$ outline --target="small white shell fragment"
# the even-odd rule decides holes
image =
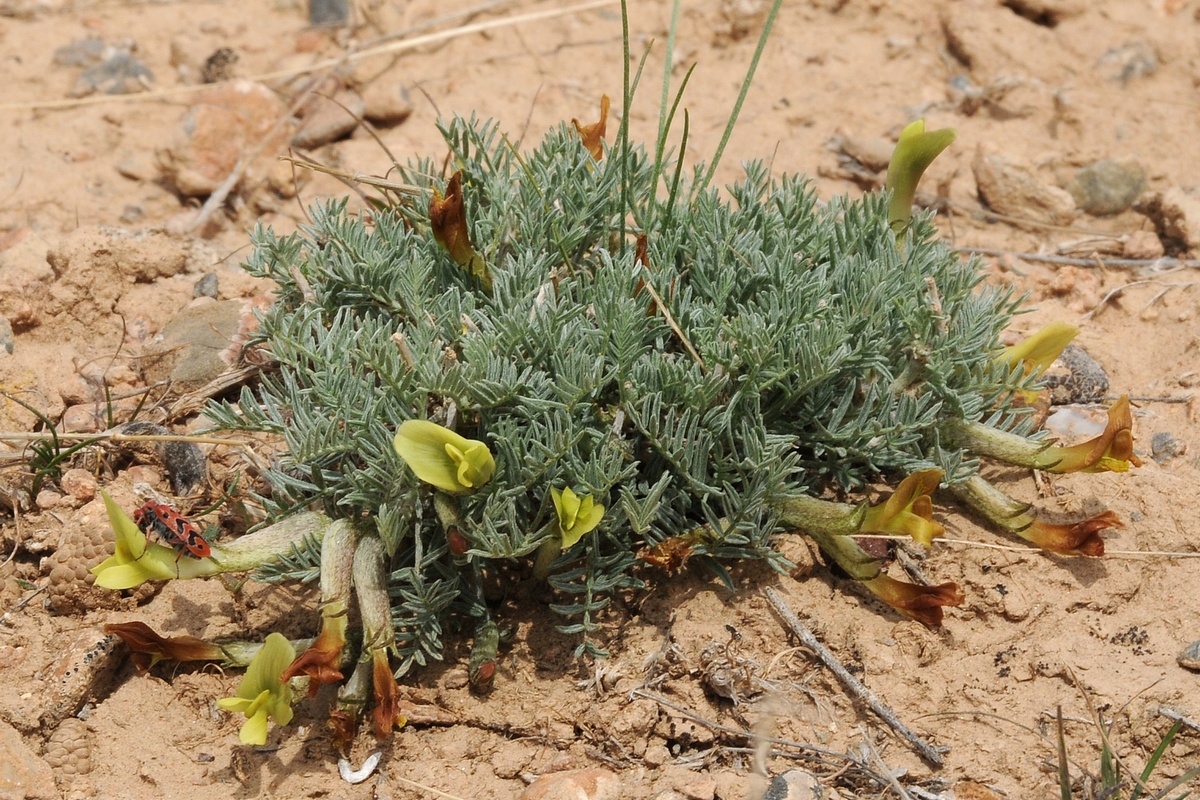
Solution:
[[[381,752],[376,752],[366,758],[361,768],[356,771],[352,769],[350,762],[345,757],[339,758],[338,763],[339,774],[344,781],[353,784],[359,784],[368,779],[378,766],[381,758]]]

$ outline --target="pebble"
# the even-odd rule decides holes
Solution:
[[[146,349],[146,356],[143,366],[146,379],[152,383],[167,380],[182,391],[188,391],[205,385],[221,374],[232,362],[239,337],[244,340],[246,327],[253,322],[253,314],[243,300],[224,300],[193,305],[182,310],[164,326],[161,332]]]
[[[206,297],[217,298],[219,293],[219,281],[216,272],[210,272],[203,275],[193,286],[193,297]]]
[[[52,63],[57,66],[76,67],[87,67],[99,63],[104,60],[107,47],[102,39],[95,37],[89,37],[60,47],[55,50],[52,57]]]
[[[239,55],[230,47],[220,47],[209,55],[205,60],[200,71],[200,79],[202,83],[210,84],[233,79],[233,68],[239,60]]]
[[[1052,405],[1062,405],[1098,402],[1107,395],[1110,385],[1110,381],[1102,365],[1080,347],[1072,344],[1067,346],[1057,360],[1051,365],[1042,378],[1043,385],[1049,389]]]
[[[1168,432],[1158,432],[1153,435],[1151,442],[1151,451],[1152,457],[1157,463],[1162,464],[1172,459],[1187,454],[1187,443]]]
[[[102,63],[88,69],[82,73],[68,94],[72,97],[83,97],[98,92],[114,95],[133,94],[149,89],[154,79],[153,73],[128,51],[117,51]]]
[[[51,767],[27,746],[18,732],[5,722],[0,721],[0,798],[9,798],[29,800],[56,800],[60,796],[55,784]]]
[[[1105,216],[1119,213],[1131,207],[1140,195],[1146,184],[1145,170],[1135,159],[1113,160],[1107,159],[1092,163],[1080,169],[1067,187],[1077,206],[1085,212],[1095,216]]]
[[[1070,194],[1063,189],[1043,182],[1028,168],[997,152],[987,144],[980,144],[972,164],[979,194],[989,208],[1001,214],[1023,220],[1056,225],[1069,225],[1074,219],[1075,203]]]
[[[843,153],[869,169],[879,172],[887,168],[895,145],[891,140],[881,137],[866,137],[844,136],[839,141],[839,148]]]
[[[624,795],[620,779],[617,774],[601,767],[543,774],[520,794],[520,800],[620,800]]]
[[[36,496],[35,503],[38,508],[43,511],[50,510],[57,507],[63,499],[63,495],[48,489],[42,489]]]
[[[343,89],[336,92],[331,99],[324,97],[316,97],[315,102],[308,107],[299,128],[291,140],[292,146],[304,149],[313,149],[345,137],[352,133],[363,117],[365,107],[363,99],[354,91]]]
[[[13,354],[15,346],[13,329],[10,321],[6,316],[0,315],[0,351],[9,355]]]
[[[819,780],[809,772],[799,769],[792,769],[773,777],[762,800],[822,800],[823,792]]]
[[[78,501],[85,502],[91,501],[96,495],[98,487],[97,481],[90,471],[76,468],[65,471],[59,481],[61,488],[69,495]]]
[[[1165,249],[1161,240],[1153,231],[1143,230],[1137,230],[1124,237],[1122,254],[1123,258],[1150,260],[1161,258],[1165,253]]]
[[[393,127],[407,120],[414,110],[406,88],[379,79],[362,88],[363,115],[366,120],[380,127]]]
[[[1152,196],[1146,204],[1146,211],[1156,224],[1159,235],[1168,240],[1174,240],[1182,245],[1193,254],[1200,253],[1200,194],[1186,191],[1177,187],[1173,187]]]
[[[158,151],[157,158],[164,177],[174,189],[185,196],[196,197],[209,195],[227,178],[243,154],[261,145],[264,156],[247,168],[241,184],[254,186],[261,182],[275,155],[283,151],[292,134],[291,124],[283,124],[272,132],[275,125],[288,112],[283,102],[266,86],[245,79],[216,85],[198,94],[178,124],[174,140],[169,146]]]
[[[127,179],[143,182],[149,182],[158,179],[158,167],[151,152],[139,151],[125,157],[116,167],[118,173]]]
[[[349,7],[348,0],[311,0],[309,4],[309,24],[313,26],[336,26],[347,25],[349,18]]]
[[[1200,671],[1200,639],[1186,646],[1179,654],[1177,658],[1177,663],[1184,668],[1197,671]]]
[[[1101,74],[1108,80],[1126,85],[1130,80],[1147,77],[1155,73],[1159,65],[1153,46],[1141,41],[1132,41],[1106,52],[1099,60],[1097,66]]]

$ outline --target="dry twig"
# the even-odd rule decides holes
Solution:
[[[769,602],[786,624],[787,628],[834,674],[846,689],[861,700],[903,738],[928,762],[939,767],[944,764],[940,751],[909,728],[859,680],[853,676],[821,642],[804,626],[782,597],[768,586],[764,591]]]
[[[1131,268],[1152,267],[1158,270],[1171,270],[1187,268],[1200,268],[1200,260],[1194,259],[1161,258],[1151,259],[1103,258],[1105,257],[1088,258],[1021,252],[1001,249],[974,247],[958,247],[956,251],[965,254],[997,257],[1002,256],[1012,256],[1027,261],[1072,266],[1111,268]]]

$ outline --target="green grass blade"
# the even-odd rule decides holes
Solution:
[[[1136,785],[1130,795],[1129,800],[1137,800],[1141,795],[1146,782],[1150,777],[1165,752],[1182,727],[1182,721],[1176,721],[1164,736],[1152,754],[1141,774]]]
[[[1058,774],[1061,800],[1071,800],[1071,782],[1068,765],[1061,707],[1058,706],[1056,716],[1058,759]]]
[[[743,104],[753,80],[757,67],[783,0],[774,0],[759,38],[757,45],[734,106],[727,123],[721,139],[715,151],[704,179],[693,188],[693,196],[697,196],[700,192],[704,191],[711,182],[722,157],[725,148],[731,136]]]

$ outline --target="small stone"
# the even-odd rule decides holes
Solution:
[[[600,768],[590,768],[545,774],[541,776],[520,795],[520,800],[618,800],[623,797],[622,785],[619,777],[609,770]]]
[[[762,800],[822,800],[823,792],[819,780],[809,772],[799,769],[792,769],[773,778]]]
[[[1165,249],[1161,240],[1153,231],[1138,230],[1130,233],[1124,238],[1122,254],[1124,258],[1132,259],[1151,260],[1160,258],[1165,254]]]
[[[349,5],[348,0],[310,0],[309,7],[309,24],[315,27],[324,26],[336,26],[347,25],[349,18]]]
[[[1106,159],[1087,165],[1078,172],[1067,187],[1077,206],[1087,213],[1097,216],[1113,215],[1126,210],[1134,204],[1145,186],[1146,179],[1143,167],[1134,158],[1118,161]]]
[[[145,151],[138,151],[127,156],[116,167],[118,173],[124,177],[141,182],[149,182],[158,179],[158,167],[152,154]]]
[[[1072,344],[1067,346],[1059,357],[1044,374],[1042,380],[1044,386],[1050,390],[1051,401],[1052,405],[1062,405],[1098,402],[1106,395],[1110,387],[1110,381],[1102,365],[1080,347]]]
[[[208,56],[201,68],[200,79],[202,83],[210,84],[233,79],[233,68],[239,60],[239,55],[230,47],[220,47]]]
[[[1142,41],[1132,41],[1106,52],[1098,62],[1098,71],[1108,80],[1126,85],[1130,80],[1147,77],[1155,73],[1160,65],[1157,56],[1152,46]]]
[[[1062,406],[1053,410],[1043,423],[1043,427],[1050,435],[1067,442],[1078,442],[1100,435],[1107,427],[1107,414],[1104,410],[1091,408],[1084,406]]]
[[[72,97],[83,97],[98,92],[113,95],[131,94],[148,90],[154,79],[153,73],[127,50],[118,48],[103,62],[84,71],[68,94]]]
[[[0,799],[17,798],[25,800],[56,800],[60,796],[55,784],[51,767],[27,746],[18,732],[8,724],[0,721]]]
[[[1164,239],[1174,241],[1192,253],[1200,253],[1200,195],[1176,187],[1172,187],[1152,197],[1146,204],[1146,211],[1156,225],[1160,236]]]
[[[205,196],[211,194],[227,178],[242,156],[252,149],[260,147],[264,157],[247,169],[242,179],[243,185],[255,186],[262,181],[268,164],[273,163],[275,154],[283,151],[292,134],[290,124],[276,125],[288,111],[274,92],[262,84],[241,80],[217,85],[198,94],[179,123],[174,143],[156,153],[164,178],[184,196]]]
[[[670,752],[666,746],[661,744],[655,744],[647,747],[643,757],[643,761],[648,767],[655,768],[659,767],[667,763],[671,760]]]
[[[165,325],[159,336],[148,346],[143,368],[147,379],[152,382],[167,380],[184,391],[205,385],[221,374],[232,362],[239,351],[239,341],[244,341],[254,318],[249,306],[241,300],[225,300],[193,305],[183,310]]]
[[[878,172],[887,168],[895,145],[892,141],[882,137],[862,137],[846,136],[841,139],[840,146],[841,151],[865,167]]]
[[[13,354],[15,346],[13,329],[10,321],[6,316],[0,315],[0,352],[9,355]]]
[[[1200,671],[1200,639],[1186,646],[1179,654],[1177,658],[1177,663],[1184,668],[1191,670]]]
[[[291,140],[292,146],[305,149],[313,149],[345,137],[354,131],[364,114],[364,101],[356,92],[343,89],[334,94],[333,98],[318,97],[306,112],[300,127]]]
[[[463,689],[469,684],[469,678],[468,671],[464,668],[453,668],[446,671],[443,676],[442,681],[442,685],[445,689],[453,691]]]
[[[518,741],[508,741],[501,744],[492,755],[490,760],[493,771],[496,777],[507,780],[516,778],[530,763],[532,756],[530,749],[526,743]]]
[[[716,783],[712,775],[706,772],[694,772],[689,770],[684,774],[678,776],[675,780],[673,788],[689,800],[714,800],[716,793]]]
[[[219,293],[219,283],[217,274],[214,272],[209,272],[199,279],[195,284],[193,290],[194,297],[204,297],[217,298]]]
[[[370,122],[381,127],[392,127],[404,122],[413,113],[413,106],[405,87],[381,80],[377,80],[362,88],[363,116]]]
[[[1075,204],[1070,194],[1061,188],[1043,182],[1029,169],[996,152],[988,146],[980,144],[972,164],[979,195],[989,208],[1001,214],[1022,220],[1057,225],[1068,225],[1074,220]]]
[[[69,433],[92,433],[97,432],[101,429],[102,424],[96,412],[94,404],[82,404],[66,408],[62,420],[62,430]]]
[[[43,489],[36,495],[35,503],[39,509],[44,511],[52,509],[58,506],[63,499],[63,495],[48,489]]]
[[[59,482],[63,490],[77,501],[86,502],[90,501],[96,496],[98,485],[95,477],[87,470],[76,468],[65,471]]]
[[[1162,464],[1172,459],[1187,454],[1187,443],[1168,432],[1158,432],[1153,435],[1151,442],[1151,451],[1152,457],[1157,463]]]

